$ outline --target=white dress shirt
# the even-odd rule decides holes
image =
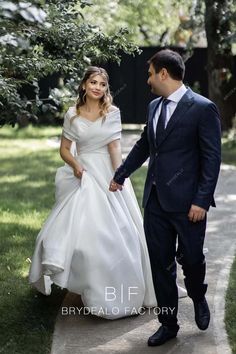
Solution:
[[[170,95],[166,98],[172,102],[169,102],[166,108],[166,118],[165,129],[170,119],[176,108],[178,103],[186,92],[187,90],[186,86],[183,84],[180,88],[175,91]],[[155,133],[156,131],[157,123],[158,121],[162,106],[162,102],[158,107],[153,120],[153,127]]]

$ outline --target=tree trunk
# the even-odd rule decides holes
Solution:
[[[208,76],[209,98],[217,105],[220,111],[222,119],[222,126],[225,131],[232,127],[233,119],[236,112],[236,84],[235,75],[233,75],[233,68],[234,64],[230,41],[223,40],[230,34],[230,21],[226,18],[226,14],[229,9],[229,0],[205,0],[206,9],[205,12],[205,26],[208,45],[208,54],[207,52],[208,62],[207,66]]]

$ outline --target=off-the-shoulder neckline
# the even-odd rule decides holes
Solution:
[[[104,116],[101,116],[99,117],[95,120],[94,121],[87,118],[81,115],[76,114],[74,115],[85,120],[93,124],[94,123],[95,123],[100,120],[104,118]],[[106,115],[110,115],[111,114],[119,111],[119,108],[115,109],[107,113]],[[75,109],[75,108],[73,105],[71,108]]]
[[[92,124],[97,122],[98,121],[104,117],[102,116],[99,117],[95,120],[94,121],[80,115],[75,115],[81,119],[85,120]]]

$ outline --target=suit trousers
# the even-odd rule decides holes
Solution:
[[[185,276],[184,280],[188,295],[195,301],[201,300],[205,295],[208,285],[204,283],[206,268],[205,257],[203,253],[203,249],[206,226],[206,218],[195,223],[188,220],[188,212],[167,212],[163,210],[158,200],[156,186],[153,185],[147,204],[144,210],[144,226],[147,243],[151,265],[154,287],[158,305],[158,320],[164,325],[171,326],[175,326],[177,322],[178,304],[178,292],[176,282],[176,261],[181,265]]]

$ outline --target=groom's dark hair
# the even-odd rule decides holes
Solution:
[[[154,68],[156,73],[160,72],[161,69],[164,68],[168,71],[169,74],[172,79],[182,81],[184,77],[185,71],[185,65],[183,60],[180,54],[172,50],[168,49],[164,49],[159,51],[148,60],[148,65],[152,64]]]

